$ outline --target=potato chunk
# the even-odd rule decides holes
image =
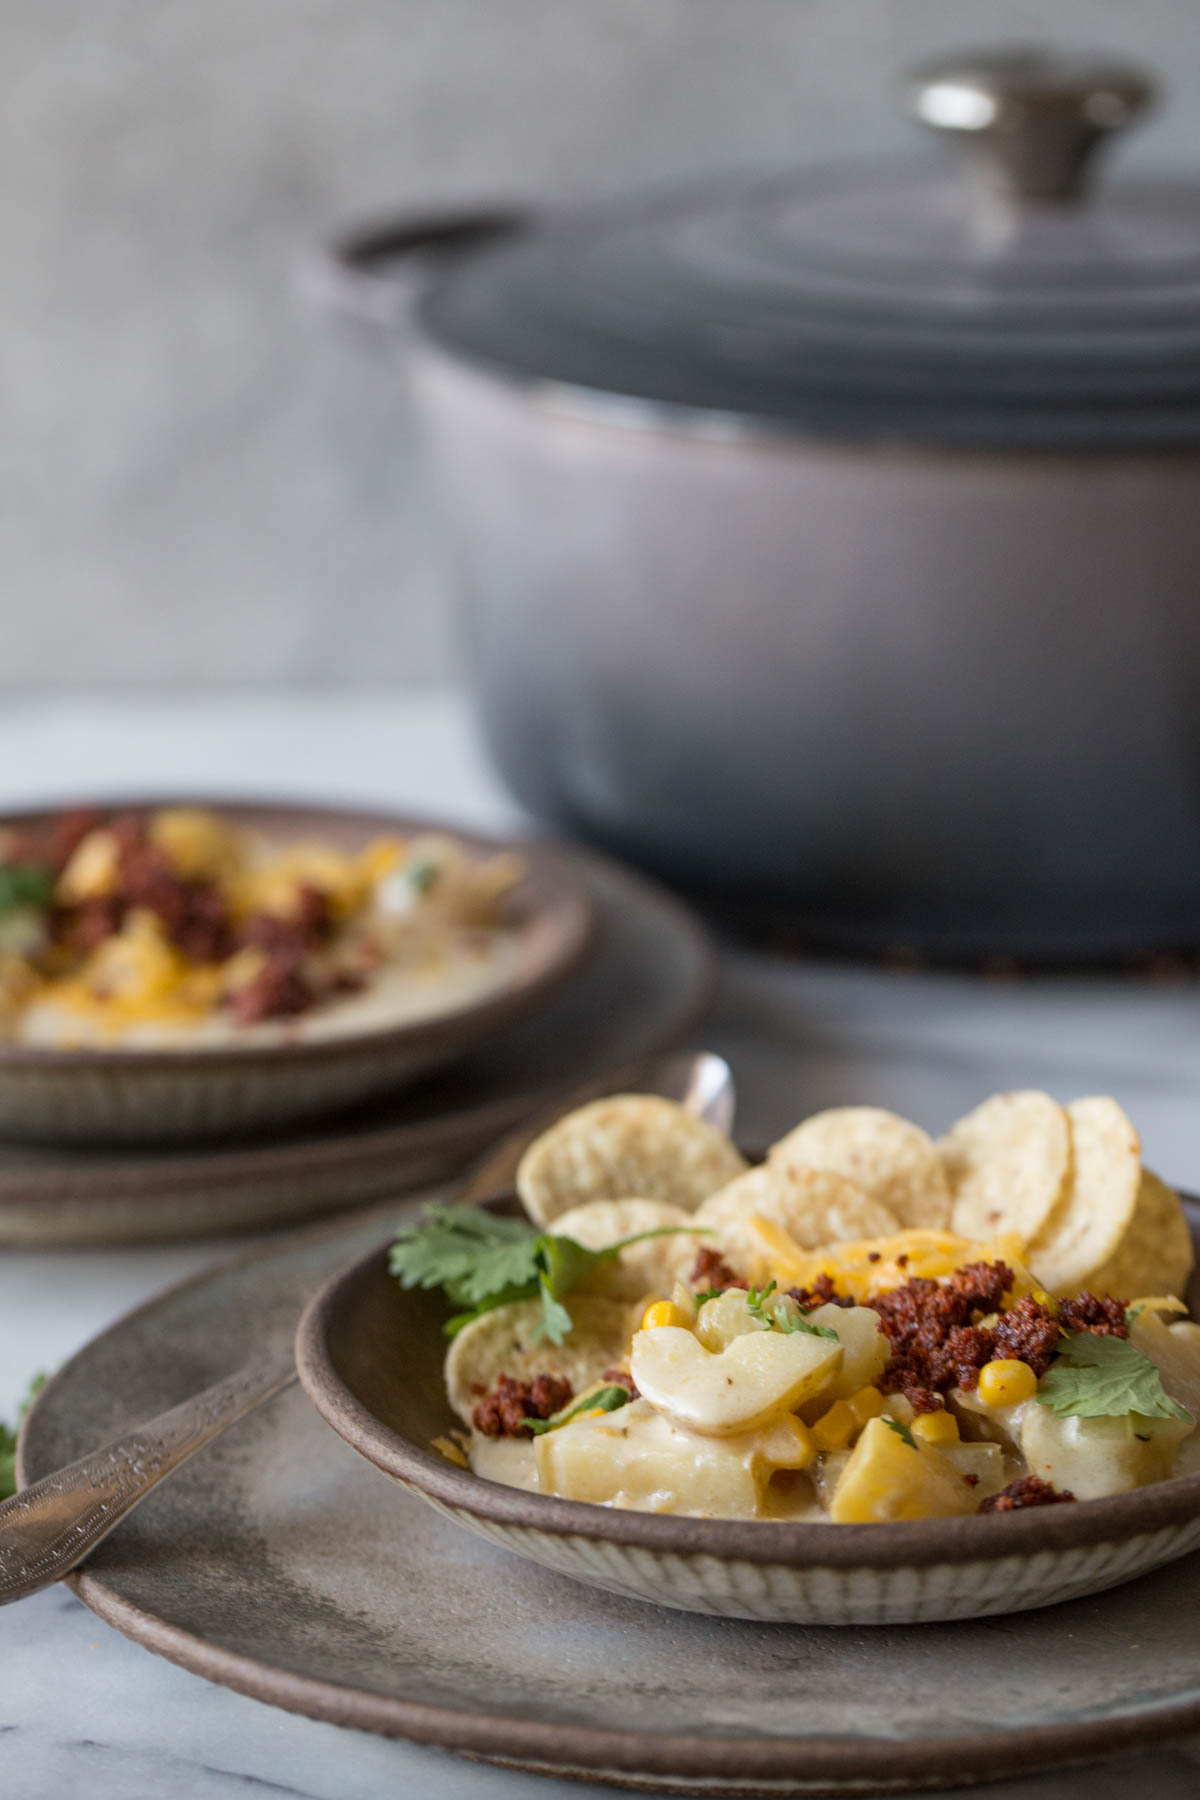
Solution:
[[[759,1331],[736,1337],[721,1352],[708,1351],[688,1328],[665,1326],[634,1335],[630,1368],[639,1391],[663,1416],[683,1430],[717,1437],[747,1432],[796,1407],[827,1385],[841,1367],[843,1353],[840,1343],[804,1332]]]
[[[1169,1476],[1177,1446],[1194,1428],[1179,1419],[1151,1419],[1132,1414],[1122,1417],[1059,1417],[1047,1407],[1034,1403],[1027,1406],[1022,1417],[1021,1448],[1032,1474],[1085,1500],[1128,1491]]]
[[[759,1513],[762,1472],[750,1444],[743,1437],[723,1439],[678,1431],[643,1399],[609,1414],[579,1419],[539,1437],[535,1450],[540,1490],[560,1497],[649,1511],[752,1518]]]
[[[944,1454],[917,1439],[915,1448],[881,1417],[867,1423],[836,1486],[830,1507],[830,1517],[837,1523],[868,1523],[952,1516],[974,1512],[978,1503],[974,1487]]]
[[[831,1398],[847,1397],[877,1382],[890,1356],[890,1343],[880,1324],[879,1316],[874,1310],[864,1307],[843,1308],[830,1304],[815,1308],[807,1316],[811,1325],[836,1330],[843,1352],[843,1363],[829,1390]]]

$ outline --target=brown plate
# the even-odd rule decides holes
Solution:
[[[554,1090],[671,1047],[693,1030],[710,1003],[714,974],[713,952],[688,912],[653,884],[589,853],[563,849],[560,857],[586,893],[598,922],[594,947],[583,966],[533,1013],[430,1079],[323,1123],[276,1131],[268,1141],[216,1143],[199,1148],[48,1148],[0,1144],[0,1244],[44,1245],[156,1240],[275,1225],[362,1205],[459,1169],[488,1143],[537,1109]]]
[[[336,1110],[402,1085],[511,1024],[566,978],[587,949],[595,920],[589,898],[563,857],[541,844],[490,838],[438,821],[404,815],[193,797],[184,802],[132,800],[109,803],[115,811],[183,803],[213,810],[268,839],[284,844],[312,837],[337,849],[356,850],[378,835],[410,836],[427,831],[448,832],[479,855],[516,849],[526,861],[526,877],[503,900],[502,923],[517,937],[518,961],[493,990],[417,1020],[340,1031],[324,1038],[293,1036],[271,1044],[249,1041],[196,1047],[55,1049],[0,1042],[0,1133],[25,1141],[181,1141],[260,1129]],[[47,816],[44,811],[7,815],[4,825],[27,825]]]
[[[290,1391],[211,1445],[147,1500],[97,1551],[74,1585],[93,1611],[137,1641],[206,1677],[298,1713],[535,1769],[684,1794],[873,1794],[966,1784],[1139,1748],[1138,1762],[1113,1784],[1183,1796],[1189,1784],[1164,1744],[1200,1726],[1200,1556],[1101,1596],[997,1621],[852,1630],[766,1625],[691,1616],[582,1586],[485,1543],[388,1483],[323,1425],[301,1392]],[[284,1244],[201,1275],[154,1300],[93,1341],[49,1383],[28,1419],[21,1445],[21,1479],[31,1481],[234,1368],[267,1336],[286,1339],[304,1302],[336,1267],[367,1254],[408,1207],[294,1235]]]

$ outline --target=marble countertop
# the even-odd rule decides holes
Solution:
[[[1012,983],[783,962],[727,950],[718,1005],[704,1040],[730,1058],[739,1082],[741,1127],[750,1138],[777,1133],[803,1112],[838,1101],[870,1098],[938,1129],[986,1093],[1008,1086],[1044,1086],[1065,1095],[1116,1092],[1141,1127],[1147,1162],[1174,1183],[1200,1189],[1200,995],[1191,983],[1150,984],[1098,978]],[[162,1800],[216,1800],[251,1792],[334,1800],[419,1795],[435,1800],[565,1800],[617,1791],[541,1781],[296,1718],[204,1682],[145,1652],[102,1625],[67,1590],[53,1590],[0,1614],[0,1791],[13,1800]],[[287,697],[244,694],[194,700],[9,702],[0,721],[0,808],[86,792],[118,796],[181,792],[308,797],[442,812],[468,824],[498,827],[519,817],[485,768],[460,701],[450,694]],[[55,1366],[98,1330],[152,1292],[224,1254],[229,1242],[103,1251],[0,1253],[0,1416],[10,1416],[33,1371]],[[1200,1741],[1101,1766],[989,1787],[996,1800],[1124,1800],[1132,1777],[1158,1800],[1189,1800],[1200,1788]]]

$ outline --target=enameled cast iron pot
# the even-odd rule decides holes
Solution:
[[[961,61],[925,72],[911,87],[916,116],[965,146],[965,157],[708,185],[535,222],[498,215],[395,226],[345,238],[327,264],[327,291],[377,319],[404,324],[437,449],[462,588],[469,677],[498,768],[531,811],[699,891],[783,912],[798,929],[840,947],[1073,958],[1200,944],[1200,197],[1165,185],[1085,195],[1094,150],[1148,103],[1149,85],[1131,70],[1018,54]],[[428,277],[410,308],[395,272],[418,251]]]

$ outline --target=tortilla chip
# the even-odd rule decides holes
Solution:
[[[627,1305],[601,1296],[574,1293],[568,1298],[573,1327],[560,1346],[546,1341],[531,1343],[532,1334],[544,1315],[540,1300],[523,1301],[492,1309],[462,1329],[453,1340],[446,1356],[444,1373],[450,1405],[468,1425],[477,1399],[494,1388],[501,1373],[515,1380],[530,1380],[543,1373],[567,1378],[576,1393],[628,1356],[634,1330],[640,1321]]]
[[[1179,1196],[1150,1171],[1143,1171],[1133,1215],[1113,1255],[1101,1266],[1090,1273],[1081,1285],[1097,1295],[1113,1294],[1131,1301],[1142,1295],[1183,1296],[1196,1261],[1190,1228]]]
[[[1140,1137],[1117,1101],[1106,1097],[1091,1097],[1072,1102],[1067,1108],[1072,1130],[1073,1167],[1066,1195],[1042,1231],[1030,1243],[1028,1261],[1043,1285],[1055,1294],[1074,1294],[1114,1256],[1130,1225],[1141,1188]]]
[[[615,1260],[598,1265],[586,1278],[581,1290],[631,1302],[650,1295],[668,1296],[677,1280],[685,1279],[695,1261],[698,1247],[706,1241],[686,1229],[677,1236],[656,1237],[624,1248]],[[567,1237],[589,1249],[600,1250],[629,1236],[679,1227],[692,1228],[696,1224],[693,1216],[668,1202],[639,1198],[591,1201],[558,1216],[554,1222],[554,1234]]]
[[[563,1213],[589,1201],[621,1199],[631,1196],[666,1201],[689,1212],[745,1168],[745,1160],[724,1133],[674,1102],[655,1095],[619,1095],[597,1100],[565,1116],[533,1142],[520,1161],[515,1181],[527,1213],[540,1225],[548,1225]]]
[[[957,1234],[983,1240],[1001,1231],[1013,1231],[1029,1242],[1047,1227],[1069,1189],[1072,1164],[1071,1124],[1066,1110],[1047,1094],[1033,1090],[994,1095],[955,1124],[938,1145],[953,1195],[952,1226]]]
[[[787,1163],[767,1163],[746,1172],[703,1203],[695,1215],[696,1223],[712,1227],[715,1235],[711,1241],[741,1279],[756,1283],[770,1272],[763,1237],[752,1225],[756,1217],[779,1226],[803,1251],[851,1240],[892,1236],[900,1226],[891,1210],[839,1172]]]
[[[884,1109],[858,1106],[830,1109],[806,1119],[770,1149],[769,1160],[772,1164],[797,1164],[839,1172],[879,1202],[905,1227],[940,1229],[949,1223],[951,1204],[950,1189],[940,1157],[929,1136],[916,1125]]]

